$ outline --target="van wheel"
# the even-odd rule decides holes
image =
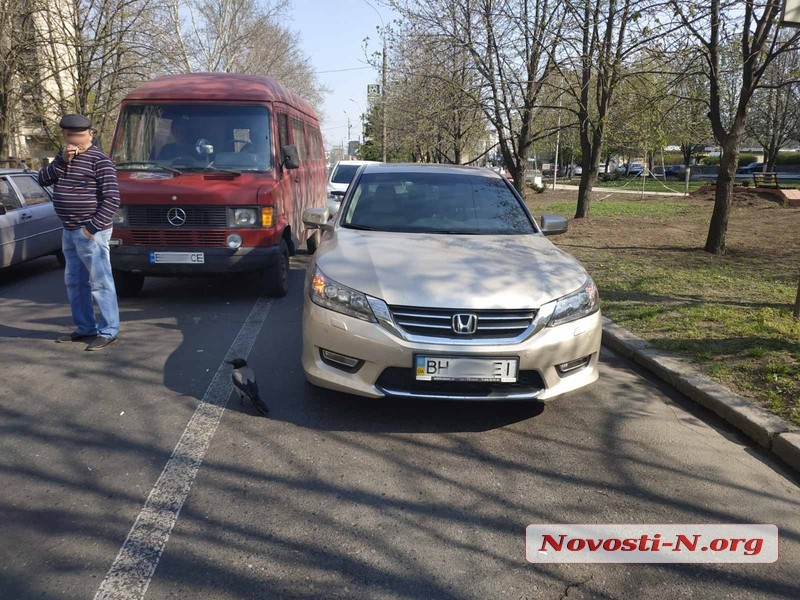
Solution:
[[[63,251],[59,250],[54,253],[54,254],[60,266],[63,268],[66,266],[66,260]]]
[[[273,297],[282,297],[286,295],[288,291],[289,263],[289,248],[285,240],[282,239],[280,243],[280,251],[281,257],[276,263],[265,270],[264,277],[264,289],[266,294]]]
[[[321,234],[319,230],[318,230],[308,238],[306,243],[307,245],[307,253],[312,256],[316,251],[319,245],[320,241]]]
[[[114,269],[112,271],[116,290],[118,297],[134,297],[138,295],[143,286],[145,277],[141,274],[128,271],[122,271]]]

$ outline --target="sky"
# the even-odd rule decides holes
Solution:
[[[319,80],[331,91],[324,96],[323,107],[319,115],[326,149],[347,142],[349,115],[351,140],[358,140],[361,130],[360,115],[366,111],[367,106],[366,93],[368,84],[380,83],[380,72],[369,66],[363,48],[364,38],[370,37],[369,52],[381,51],[381,43],[377,28],[381,23],[378,12],[387,25],[397,17],[396,13],[374,0],[369,0],[375,10],[368,5],[367,0],[294,0],[290,15],[292,20],[291,27],[302,35],[302,45],[318,74]]]

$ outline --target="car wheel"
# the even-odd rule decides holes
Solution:
[[[306,243],[307,247],[307,251],[309,255],[313,255],[316,251],[319,245],[320,241],[321,234],[319,230],[318,230],[308,238]]]
[[[66,260],[63,251],[59,250],[54,253],[54,254],[60,266],[63,268],[66,266]]]
[[[276,263],[265,270],[264,275],[264,290],[267,295],[274,297],[282,297],[286,295],[288,291],[289,261],[289,249],[286,241],[282,239],[280,245],[280,258]]]
[[[145,277],[141,274],[128,271],[121,271],[116,269],[112,271],[115,284],[116,292],[119,297],[134,297],[138,295],[143,286]]]

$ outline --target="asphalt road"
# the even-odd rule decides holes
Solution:
[[[0,275],[0,598],[94,598],[168,462],[184,458],[175,450],[202,399],[213,397],[221,362],[246,326],[257,334],[249,357],[272,413],[266,419],[232,399],[208,438],[205,454],[161,554],[148,557],[156,568],[142,583],[146,598],[343,598],[519,599],[528,598],[800,598],[800,480],[725,425],[604,348],[601,379],[591,390],[547,404],[438,404],[362,400],[313,389],[304,380],[300,364],[303,256],[294,261],[290,296],[265,304],[244,278],[213,280],[148,280],[140,298],[122,301],[122,341],[104,352],[86,353],[81,344],[53,344],[54,337],[71,330],[61,270],[50,257]],[[532,565],[524,560],[524,530],[528,523],[775,523],[780,531],[780,559],[774,564],[668,565]],[[259,301],[263,323],[250,322]],[[134,597],[121,588],[108,597]],[[165,494],[177,493],[166,480]]]

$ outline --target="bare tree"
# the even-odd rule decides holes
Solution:
[[[382,98],[376,103],[380,118],[385,107],[387,114],[387,126],[392,144],[387,149],[394,158],[417,161],[461,164],[476,157],[479,144],[484,140],[486,132],[486,120],[482,110],[480,78],[471,67],[470,55],[462,48],[454,46],[452,38],[434,35],[405,22],[383,32],[387,39],[389,73],[389,83]]]
[[[575,218],[587,217],[590,209],[592,188],[597,177],[608,120],[614,105],[618,88],[625,78],[636,75],[639,71],[628,67],[646,50],[650,53],[655,49],[662,53],[661,45],[669,31],[658,20],[658,2],[651,0],[571,0],[566,3],[568,20],[558,44],[557,77],[551,82],[571,98],[565,109],[571,111],[578,125],[582,160],[582,169]]]
[[[747,122],[747,133],[764,148],[765,158],[765,169],[770,172],[774,171],[778,154],[783,147],[800,132],[800,89],[795,73],[800,56],[800,52],[793,50],[783,54],[774,60],[765,73],[762,87],[754,92],[752,105]]]
[[[50,10],[47,1],[39,4],[34,18],[36,67],[27,83],[28,92],[37,98],[30,106],[27,118],[39,124],[55,143],[58,138],[56,125],[58,117],[63,113],[75,112],[89,116],[95,124],[99,138],[112,131],[120,102],[126,92],[149,76],[152,69],[147,25],[153,15],[153,0],[70,0],[57,11]]]
[[[326,91],[319,83],[308,56],[303,52],[300,34],[282,25],[290,5],[288,0],[170,0],[162,6],[162,17],[155,35],[162,60],[161,69],[167,73],[200,72],[234,72],[270,76],[295,91],[313,104],[319,106]]]
[[[31,58],[33,50],[33,40],[30,35],[33,15],[32,7],[22,0],[0,0],[0,158],[9,156],[12,146],[11,139],[20,125],[18,117],[20,104],[26,80],[32,69]]]
[[[529,152],[534,141],[551,132],[538,130],[536,117],[539,109],[539,99],[547,79],[554,67],[555,47],[563,21],[563,3],[552,0],[394,0],[391,5],[419,30],[439,39],[447,39],[450,46],[464,51],[471,68],[480,78],[480,95],[482,110],[498,137],[500,152],[518,190],[523,191]]]
[[[800,32],[794,32],[787,36],[777,27],[783,4],[780,0],[712,0],[708,2],[697,0],[670,0],[673,11],[683,28],[689,35],[692,47],[704,64],[704,71],[709,83],[709,116],[713,133],[721,148],[721,157],[715,195],[715,203],[705,246],[705,251],[716,254],[724,252],[732,194],[740,147],[745,131],[747,117],[753,96],[760,85],[770,64],[782,55],[796,48]],[[726,48],[737,48],[739,68],[732,74],[724,72],[724,56]],[[736,86],[726,97],[733,99],[731,115],[725,117],[726,84]]]

